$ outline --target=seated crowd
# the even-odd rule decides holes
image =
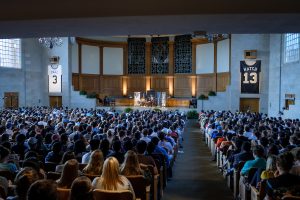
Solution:
[[[257,199],[281,199],[287,195],[295,197],[300,196],[300,122],[297,118],[295,120],[270,117],[263,114],[246,112],[246,113],[239,112],[233,113],[229,111],[201,111],[199,117],[199,122],[207,144],[211,148],[213,156],[213,160],[216,160],[220,170],[224,173],[225,178],[232,179],[234,172],[238,172],[237,179],[237,190],[242,189],[241,185],[245,185],[248,192],[252,188],[258,192]],[[251,198],[244,198],[242,191],[234,195],[237,198],[246,199]],[[252,192],[251,197],[253,199]]]
[[[176,111],[133,111],[129,113],[119,113],[114,111],[79,109],[36,107],[37,108],[22,108],[14,110],[7,109],[0,111],[0,199],[21,200],[29,200],[42,199],[46,200],[59,199],[57,191],[67,190],[70,194],[64,199],[81,200],[97,199],[93,194],[94,190],[117,191],[129,191],[132,195],[132,199],[136,199],[136,192],[130,180],[131,176],[143,176],[146,184],[153,186],[153,176],[163,176],[161,168],[166,169],[165,180],[171,179],[172,173],[172,166],[175,160],[178,147],[182,145],[182,136],[184,129],[184,114]],[[158,199],[152,195],[152,199]]]

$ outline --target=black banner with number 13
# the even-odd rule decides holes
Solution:
[[[261,65],[261,61],[259,60],[257,60],[255,64],[251,65],[247,65],[245,61],[240,61],[241,82],[241,93],[246,93],[255,94],[259,93],[259,75],[261,68],[260,70]]]

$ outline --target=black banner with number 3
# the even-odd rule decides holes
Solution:
[[[261,68],[260,70],[261,65],[261,61],[259,60],[257,60],[255,64],[251,65],[247,65],[245,61],[240,61],[241,82],[241,93],[255,94],[259,93],[259,75]]]

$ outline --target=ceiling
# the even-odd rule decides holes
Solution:
[[[0,3],[0,38],[27,37],[54,36],[90,36],[139,35],[146,35],[180,34],[191,33],[195,31],[205,31],[215,33],[271,33],[300,32],[300,1],[294,0],[253,0],[249,1],[237,0],[186,0],[182,1],[166,0],[153,0],[149,1],[133,0],[106,1],[94,0],[53,0],[49,1],[31,0],[2,0]]]

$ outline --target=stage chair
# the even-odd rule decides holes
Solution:
[[[47,172],[47,179],[56,181],[56,180],[60,179],[61,175],[61,173],[55,172]]]
[[[70,192],[71,194],[71,189],[69,189],[57,188],[58,200],[69,200]]]
[[[130,190],[116,191],[112,191],[96,189],[93,191],[94,200],[133,200],[133,195]]]
[[[150,200],[150,185],[147,185],[147,183],[143,175],[138,175],[136,176],[126,176],[126,178],[130,181],[135,193],[136,198],[138,198],[142,200]]]
[[[240,176],[240,172],[243,167],[245,163],[244,161],[242,162],[240,162],[237,167],[238,168],[234,169],[233,178],[233,183],[234,181],[233,186],[234,194],[234,198],[238,198],[239,192],[239,184]]]

